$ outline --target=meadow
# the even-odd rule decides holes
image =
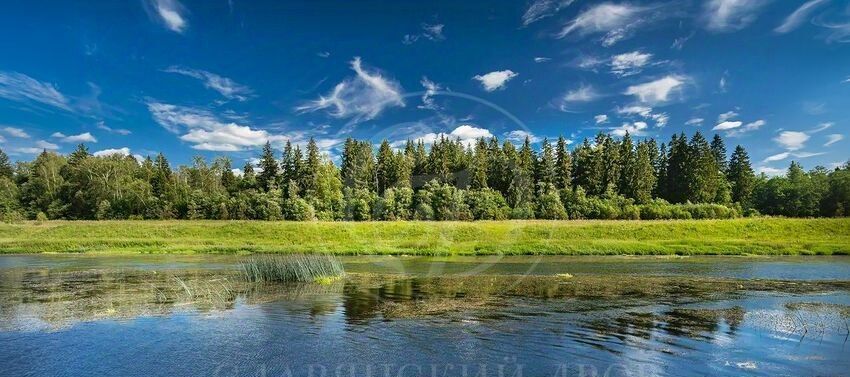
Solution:
[[[600,220],[572,221],[390,222],[184,221],[55,221],[0,224],[0,253],[229,253],[331,253],[343,255],[378,254],[411,255],[488,255],[492,254],[629,255],[825,255],[850,254],[850,218],[825,219],[745,218],[725,220],[605,221]]]

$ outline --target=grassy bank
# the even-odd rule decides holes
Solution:
[[[647,254],[724,254],[731,255],[752,254],[775,255],[816,254],[850,254],[850,219],[790,219],[757,218],[753,219],[672,221],[506,221],[484,222],[267,222],[225,221],[122,221],[76,222],[54,221],[42,223],[0,224],[0,253],[79,252],[106,253],[173,253],[328,252],[343,254],[561,254],[569,255],[610,254],[640,255]]]

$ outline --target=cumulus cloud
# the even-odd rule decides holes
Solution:
[[[829,134],[831,135],[827,135],[828,140],[824,145],[824,147],[827,147],[840,141],[844,139],[844,136],[840,134]]]
[[[405,107],[402,95],[402,88],[397,81],[384,77],[379,71],[370,71],[363,68],[360,57],[355,57],[351,62],[351,67],[356,75],[337,84],[331,92],[324,96],[296,108],[298,112],[309,112],[327,109],[330,116],[337,118],[349,118],[355,123],[376,118],[385,110],[391,107]]]
[[[625,136],[626,132],[633,136],[645,136],[648,126],[646,122],[640,121],[631,123],[627,122],[618,127],[612,128],[611,133],[617,136]]]
[[[774,29],[775,32],[782,34],[790,32],[797,28],[810,17],[811,13],[816,10],[820,6],[825,4],[830,0],[810,0],[798,8],[785,19],[781,25]]]
[[[640,73],[643,67],[650,63],[653,55],[649,53],[645,53],[638,51],[626,53],[613,56],[611,62],[611,73],[615,74],[616,76],[623,77],[634,75]]]
[[[729,130],[737,128],[744,124],[740,121],[723,121],[712,128],[712,130],[717,131]]]
[[[121,147],[123,148],[106,149],[93,152],[92,155],[96,157],[102,157],[114,155],[129,156],[131,152],[128,147]]]
[[[180,67],[176,66],[172,66],[163,71],[183,75],[197,79],[203,82],[205,87],[217,92],[227,99],[242,101],[247,100],[252,94],[252,90],[246,86],[239,84],[228,78],[207,71]]]
[[[590,7],[582,12],[575,18],[565,24],[562,29],[557,35],[558,38],[563,38],[569,35],[576,35],[583,36],[591,34],[604,34],[602,41],[603,46],[610,46],[629,36],[635,28],[647,19],[646,13],[654,8],[625,3],[617,4],[605,2]]]
[[[0,97],[12,101],[25,103],[34,102],[47,105],[68,111],[72,111],[68,100],[53,84],[42,82],[24,74],[16,72],[0,71]]]
[[[669,75],[657,80],[637,85],[629,86],[624,94],[635,96],[640,102],[648,104],[654,104],[666,102],[671,99],[671,96],[681,91],[686,79],[685,77],[676,75]]]
[[[736,31],[745,28],[757,18],[757,14],[761,7],[769,1],[766,0],[710,0],[705,3],[704,7],[705,17],[707,21],[706,26],[710,31],[723,32]]]
[[[477,75],[472,78],[480,82],[485,91],[491,92],[496,90],[503,89],[508,81],[519,75],[511,70],[502,70],[500,71],[495,71],[481,75]]]
[[[91,133],[87,132],[75,135],[66,135],[60,132],[56,132],[51,135],[52,138],[56,138],[59,142],[66,143],[84,143],[82,142],[96,143],[97,140]]]
[[[107,126],[104,121],[100,121],[96,125],[98,129],[106,131],[110,133],[112,133],[125,136],[131,134],[132,132],[126,129],[117,129]]]
[[[774,140],[781,146],[791,151],[799,150],[805,146],[805,142],[806,142],[811,138],[808,134],[804,132],[794,131],[782,131]]]
[[[186,11],[185,7],[178,0],[150,0],[149,2],[150,8],[158,18],[168,29],[177,33],[183,33],[188,26],[185,15]]]
[[[522,16],[522,20],[523,26],[527,26],[539,20],[550,16],[556,13],[562,9],[570,5],[575,0],[536,0],[531,3]]]
[[[30,138],[30,135],[26,133],[23,129],[12,127],[5,127],[1,130],[10,136],[18,138]]]
[[[468,146],[471,145],[481,138],[490,138],[494,136],[489,130],[469,125],[462,125],[457,127],[449,133],[438,133],[430,132],[411,139],[415,142],[421,141],[426,144],[431,144],[443,138],[451,140],[460,140],[463,144]],[[392,144],[395,146],[400,146],[404,144],[404,141],[399,141]]]
[[[597,125],[607,123],[608,121],[608,116],[605,114],[599,114],[594,117],[594,120]]]

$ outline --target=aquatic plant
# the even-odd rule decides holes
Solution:
[[[315,254],[294,254],[292,255],[269,255],[255,256],[240,264],[240,268],[248,282],[324,282],[329,283],[345,274],[342,263],[335,257],[331,255]]]

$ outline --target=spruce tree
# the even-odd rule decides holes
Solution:
[[[737,145],[731,157],[728,172],[728,179],[731,185],[731,197],[733,202],[740,203],[742,207],[749,208],[751,204],[751,199],[756,180],[755,174],[752,168],[749,157],[746,151],[742,146]]]
[[[546,185],[555,185],[557,180],[556,157],[551,145],[545,137],[542,143],[540,155],[536,165],[536,179],[537,183],[542,183]]]
[[[629,170],[631,186],[630,190],[631,196],[638,204],[644,204],[650,202],[653,197],[653,191],[657,185],[656,182],[655,168],[652,163],[652,156],[656,150],[654,143],[646,141],[638,144],[633,167]]]
[[[262,170],[257,177],[258,187],[264,191],[268,191],[276,187],[277,187],[279,178],[279,166],[274,156],[274,152],[270,143],[267,141],[263,148],[259,163],[258,164]]]
[[[562,135],[558,139],[556,147],[556,187],[560,190],[571,189],[572,185],[572,161],[571,156],[567,148],[567,144],[566,140]]]
[[[620,175],[618,183],[618,190],[621,195],[635,199],[636,194],[635,179],[637,178],[635,175],[635,148],[630,135],[627,131],[621,141],[619,147],[619,159]]]
[[[12,180],[14,171],[9,158],[5,152],[0,148],[0,177],[8,178]]]
[[[717,165],[720,169],[720,171],[726,174],[728,170],[727,155],[727,151],[724,142],[722,138],[719,134],[715,134],[711,142],[710,148],[715,159]]]
[[[470,167],[470,189],[475,190],[484,189],[488,187],[488,176],[487,176],[490,165],[489,160],[489,152],[488,145],[484,138],[479,138],[475,144],[475,148]]]
[[[594,159],[594,152],[593,148],[590,144],[589,140],[585,138],[582,143],[573,151],[572,162],[573,164],[572,169],[573,177],[572,184],[574,188],[582,187],[587,192],[596,187],[596,177],[593,171]]]
[[[304,192],[305,198],[310,195],[314,195],[318,188],[322,162],[320,152],[314,138],[311,137],[308,143],[306,157],[302,166],[302,171],[300,174],[300,189]]]

